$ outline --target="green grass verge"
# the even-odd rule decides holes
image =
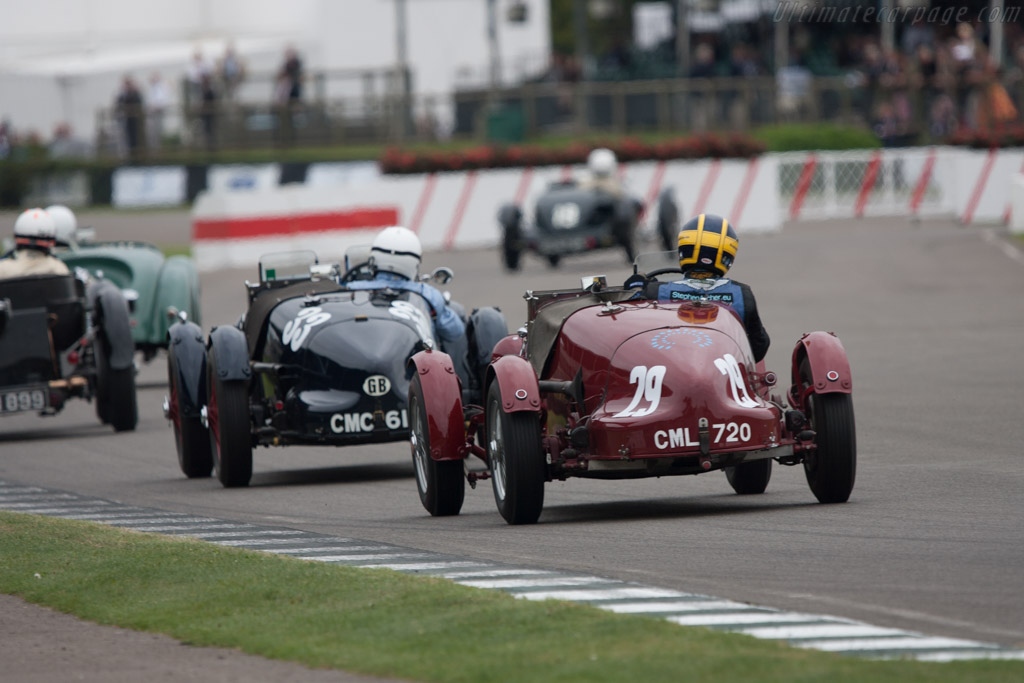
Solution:
[[[904,661],[878,662],[792,648],[780,643],[700,629],[680,627],[656,618],[610,614],[594,608],[559,602],[527,602],[500,592],[467,588],[444,580],[410,576],[386,570],[357,569],[223,547],[193,540],[119,530],[101,525],[0,511],[0,591],[99,623],[167,634],[188,644],[234,648],[265,657],[376,675],[428,681],[741,681],[1018,681],[1024,679],[1024,664],[1017,662],[965,662],[934,664]]]
[[[873,132],[862,127],[835,124],[818,123],[814,124],[784,124],[760,127],[751,132],[753,136],[766,144],[769,151],[774,152],[813,150],[839,150],[877,148],[881,146],[880,140]]]
[[[158,245],[165,257],[180,255],[191,257],[191,245],[187,244],[173,244],[169,245]]]

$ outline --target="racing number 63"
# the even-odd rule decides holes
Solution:
[[[630,384],[636,384],[637,388],[632,400],[625,410],[618,413],[613,417],[641,417],[653,413],[657,408],[660,402],[663,382],[666,371],[666,366],[658,365],[649,368],[645,366],[635,366],[632,370],[630,376]],[[642,400],[646,400],[650,404],[645,408],[637,408]]]

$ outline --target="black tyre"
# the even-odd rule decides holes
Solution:
[[[111,425],[116,432],[131,431],[137,427],[138,413],[134,364],[122,369],[115,369],[110,366],[109,357],[111,352],[109,344],[102,335],[97,335],[95,351],[97,375],[96,376],[96,407],[97,415],[102,423]]]
[[[178,364],[173,344],[168,350],[168,383],[170,394],[169,399],[171,418],[180,468],[187,478],[198,478],[209,477],[213,469],[213,459],[209,434],[198,416],[186,417],[183,410],[184,401],[179,377]]]
[[[560,263],[561,259],[561,255],[557,254],[552,254],[547,257],[548,263],[553,268],[557,267]]]
[[[678,218],[674,210],[663,210],[659,212],[658,228],[659,236],[663,250],[668,251],[675,251],[678,247]]]
[[[209,427],[209,438],[214,467],[218,480],[227,488],[248,486],[252,473],[252,448],[248,398],[248,382],[241,380],[223,380],[218,376],[215,352],[211,347],[208,358],[207,388],[208,392],[207,415]]]
[[[820,503],[840,503],[848,501],[854,485],[856,470],[856,445],[854,411],[851,394],[832,393],[828,394],[811,394],[808,400],[808,419],[815,434],[816,449],[808,453],[804,461],[804,468],[809,486]],[[813,383],[806,357],[801,363],[799,372],[801,383],[806,387]]]
[[[422,388],[418,375],[412,378],[409,393],[409,409],[411,434],[412,454],[420,500],[426,510],[433,516],[449,516],[459,514],[464,501],[465,487],[464,465],[462,460],[450,460],[442,461],[434,460],[430,455],[428,420]]]
[[[628,263],[632,264],[634,262],[636,255],[634,243],[634,223],[619,223],[615,229],[615,236],[617,243],[623,248]]]
[[[520,261],[522,249],[519,243],[519,238],[518,229],[512,228],[505,228],[503,238],[502,252],[503,256],[503,263],[506,269],[510,271],[517,271],[520,266]]]
[[[744,463],[736,466],[724,468],[729,483],[737,494],[744,495],[763,494],[770,480],[772,465],[772,460],[767,458]]]
[[[487,445],[493,491],[499,512],[509,524],[536,524],[543,507],[544,484],[546,477],[544,456],[541,443],[539,419],[536,413],[528,412],[506,413],[502,408],[502,402],[498,381],[493,381],[488,392],[486,406]]]

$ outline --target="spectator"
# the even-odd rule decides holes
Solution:
[[[146,127],[149,149],[157,152],[161,147],[164,134],[165,117],[170,105],[170,92],[160,73],[155,71],[150,78],[146,99],[147,113]]]
[[[288,47],[285,53],[285,59],[281,69],[281,76],[287,89],[287,100],[289,104],[294,104],[300,101],[302,97],[303,66],[300,58],[294,48]]]
[[[216,125],[217,103],[217,93],[213,84],[213,79],[211,75],[205,75],[200,82],[200,96],[201,100],[200,118],[206,146],[208,150],[212,152],[216,149]]]
[[[714,50],[711,45],[705,43],[701,43],[696,47],[694,63],[690,68],[690,78],[712,78],[716,75],[715,70],[715,59]]]
[[[123,80],[121,89],[116,99],[115,106],[121,124],[124,141],[129,158],[137,159],[139,155],[143,123],[143,98],[131,75],[126,75]]]
[[[55,128],[53,137],[48,150],[50,158],[55,159],[83,159],[89,157],[89,149],[87,143],[73,137],[71,127],[66,123],[60,123]]]
[[[229,43],[226,48],[224,55],[219,64],[219,75],[221,84],[223,100],[228,101],[234,101],[236,91],[238,87],[244,79],[245,75],[245,67],[235,50],[234,45]]]
[[[7,119],[0,120],[0,159],[5,159],[9,155],[12,144],[12,131],[10,123]]]
[[[204,76],[209,76],[213,73],[209,64],[204,57],[201,50],[197,49],[193,54],[193,58],[187,67],[185,77],[187,88],[188,101],[190,105],[201,101],[202,97],[202,80]]]

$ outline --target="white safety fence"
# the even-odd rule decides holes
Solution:
[[[725,215],[745,233],[778,231],[789,220],[894,216],[955,217],[966,224],[1010,222],[1013,179],[1024,171],[1024,151],[931,147],[899,149],[771,154],[748,160],[652,161],[620,164],[619,174],[628,190],[653,209],[662,190],[670,189],[684,218],[703,212]],[[358,182],[330,182],[328,173],[311,183],[276,186],[268,178],[242,190],[238,183],[218,182],[199,196],[193,207],[193,251],[200,269],[253,265],[261,253],[283,249],[316,248],[339,254],[349,245],[368,242],[379,228],[396,222],[417,231],[426,249],[463,249],[495,246],[502,237],[496,211],[505,202],[517,202],[529,213],[534,201],[552,181],[583,176],[584,167],[551,166],[375,177],[364,173]],[[654,210],[646,212],[642,230],[653,231]]]

